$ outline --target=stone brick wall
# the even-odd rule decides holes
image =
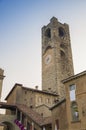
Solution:
[[[36,107],[36,112],[37,112],[44,117],[50,117],[51,115],[51,111],[48,109],[50,108],[45,105],[41,105],[41,106]]]
[[[52,110],[52,130],[56,130],[55,129],[56,120],[58,120],[58,128],[56,129],[61,130],[68,130],[68,126],[67,115],[66,106],[66,102],[65,101],[58,106],[53,109]]]
[[[7,102],[11,104],[12,102],[12,104],[19,103],[19,101],[21,98],[22,92],[21,91],[21,87],[17,85],[17,86],[13,88],[13,90],[10,94],[10,96],[8,96],[7,101]],[[20,94],[19,95],[19,93],[20,93]]]

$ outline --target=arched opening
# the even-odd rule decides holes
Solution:
[[[62,73],[68,72],[67,71],[67,66],[68,68],[67,64],[67,60],[66,55],[63,48],[62,50],[61,48],[60,53],[60,57],[61,67]]]
[[[62,50],[60,50],[60,52],[61,58],[65,58],[65,52]]]
[[[2,122],[3,126],[4,129],[2,130],[15,130],[14,126],[9,122],[5,121],[7,122]]]
[[[59,27],[59,36],[62,37],[65,35],[65,32],[63,28],[61,27]]]
[[[45,36],[49,38],[51,38],[51,29],[49,27],[45,32]]]
[[[74,100],[71,104],[71,110],[72,116],[72,120],[75,121],[79,120],[79,115],[77,102],[75,101]]]

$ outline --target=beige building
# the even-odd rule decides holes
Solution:
[[[78,74],[70,77],[62,81],[64,83],[66,91],[66,99],[64,99],[56,104],[51,108],[52,114],[52,127],[53,125],[52,130],[58,129],[61,130],[86,130],[86,71],[83,72]]]
[[[79,74],[75,75],[74,74],[72,55],[70,39],[69,27],[68,24],[64,23],[64,24],[59,22],[57,18],[53,17],[52,17],[49,24],[48,24],[42,28],[42,90],[38,90],[38,86],[34,89],[26,87],[21,84],[16,83],[5,99],[6,102],[0,102],[0,108],[2,109],[6,109],[6,113],[4,115],[0,113],[0,123],[4,125],[4,130],[86,130],[86,105],[85,101],[86,95],[86,71],[83,72]],[[1,68],[0,73],[0,98],[1,96],[2,84],[4,76],[3,74],[3,70]]]
[[[25,105],[30,108],[40,113],[40,115],[43,115],[41,116],[46,117],[51,116],[51,111],[48,109],[53,105],[54,105],[57,99],[58,95],[54,93],[43,91],[36,89],[38,88],[34,89],[29,88],[22,86],[24,85],[19,84],[15,84],[11,91],[10,92],[5,99],[7,102],[7,103],[12,104],[18,104]],[[8,113],[9,113],[8,109],[7,112]]]

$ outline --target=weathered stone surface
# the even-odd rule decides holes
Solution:
[[[67,24],[62,24],[54,17],[53,17],[48,25],[43,27],[42,30],[42,89],[45,90],[49,91],[51,89],[52,92],[57,92],[59,94],[59,98],[61,98],[65,97],[65,92],[64,85],[60,81],[74,74],[73,65],[72,57],[71,46],[70,40],[69,27]],[[50,60],[49,58],[50,56]]]

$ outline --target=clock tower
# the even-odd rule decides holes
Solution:
[[[66,78],[73,75],[74,74],[73,65],[72,55],[71,48],[70,37],[69,30],[69,26],[65,23],[63,24],[59,22],[57,18],[53,17],[52,19],[51,17],[50,23],[42,28],[42,90],[47,91],[48,91],[59,94],[59,97],[62,98],[65,96],[65,91],[64,86],[61,81]]]

